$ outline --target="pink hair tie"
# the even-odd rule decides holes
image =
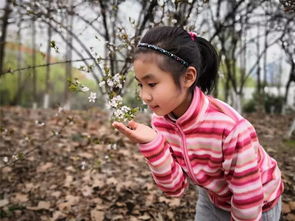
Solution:
[[[192,40],[195,41],[196,37],[197,37],[197,33],[193,32],[188,32]]]

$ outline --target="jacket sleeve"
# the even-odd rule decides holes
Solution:
[[[170,196],[177,197],[181,196],[188,185],[188,181],[186,175],[183,171],[181,167],[173,157],[170,150],[170,146],[163,135],[158,132],[157,136],[154,140],[149,143],[145,144],[140,144],[139,147],[140,152],[146,157],[147,163],[150,168],[154,180],[157,185],[166,195]]]
[[[255,221],[260,220],[262,213],[262,208],[264,196],[262,186],[260,170],[258,165],[259,159],[258,149],[260,145],[258,141],[256,133],[252,125],[247,120],[243,119],[237,123],[233,129],[229,133],[224,140],[223,152],[224,154],[223,168],[230,189],[232,193],[231,206],[231,214],[232,220]]]

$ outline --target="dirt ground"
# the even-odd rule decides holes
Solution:
[[[194,220],[195,207],[197,196],[194,186],[190,186],[182,198],[167,198],[155,186],[143,157],[138,151],[137,147],[112,129],[107,114],[96,109],[85,111],[70,111],[44,110],[40,109],[34,110],[15,107],[0,107],[0,220],[6,221],[63,220],[87,221],[130,220],[154,220],[158,221],[175,220]],[[246,116],[256,129],[261,143],[269,154],[277,160],[282,172],[285,185],[285,190],[283,198],[283,207],[282,220],[295,220],[295,178],[294,174],[295,152],[295,137],[285,139],[288,129],[295,115],[276,115],[252,114]],[[148,122],[148,116],[142,115],[137,118],[142,122]]]

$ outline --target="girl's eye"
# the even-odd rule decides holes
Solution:
[[[151,87],[155,87],[156,85],[156,83],[149,83],[148,85]]]
[[[142,84],[140,83],[137,84],[139,85],[137,86],[142,87]]]

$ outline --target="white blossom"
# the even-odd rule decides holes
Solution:
[[[116,87],[121,88],[122,88],[121,77],[121,76],[118,72],[115,76],[114,74],[113,81]]]
[[[159,7],[160,5],[162,7],[164,4],[164,0],[158,0]]]
[[[121,83],[116,86],[121,89],[123,86]]]
[[[19,145],[22,146],[27,146],[29,142],[29,141],[25,139],[21,139],[20,141],[19,139]]]
[[[123,99],[120,95],[116,95],[118,96],[113,97],[108,103],[109,106],[113,108],[116,108],[122,104]]]
[[[131,110],[130,108],[126,106],[122,106],[120,109],[116,109],[113,114],[116,118],[123,119],[124,119],[126,113],[127,113]]]
[[[112,147],[111,144],[108,144],[107,147],[108,150],[111,150]]]
[[[121,78],[119,73],[115,74],[117,75],[114,75],[113,79],[115,83],[120,83],[120,78]]]
[[[81,169],[84,170],[85,170],[86,166],[86,162],[84,161],[82,161],[81,164]]]
[[[37,120],[36,119],[35,124],[40,127],[41,127],[45,125],[45,123]]]
[[[122,110],[118,109],[114,111],[114,116],[117,118],[121,118],[119,119],[123,118],[124,114],[124,112]]]
[[[96,99],[96,93],[94,92],[90,92],[90,96],[88,97],[89,101],[89,102],[93,102],[94,103]]]
[[[173,19],[171,20],[172,24],[176,24],[177,22],[177,20],[175,19]]]
[[[9,159],[7,158],[9,157],[3,157],[3,161],[6,163],[7,163]]]
[[[81,89],[82,92],[86,92],[89,91],[89,88],[85,86],[84,85]]]
[[[17,160],[18,160],[18,155],[14,154],[12,155],[12,159]]]
[[[63,111],[65,109],[62,107],[58,107],[58,111],[59,113]]]
[[[114,83],[112,79],[107,79],[107,84],[111,89],[114,85]]]
[[[104,87],[106,82],[105,81],[101,81],[99,84],[100,87]]]
[[[56,137],[57,136],[60,134],[59,131],[53,131],[53,133]]]
[[[121,108],[123,112],[124,111],[126,113],[131,110],[130,109],[130,108],[126,106],[122,106]]]

